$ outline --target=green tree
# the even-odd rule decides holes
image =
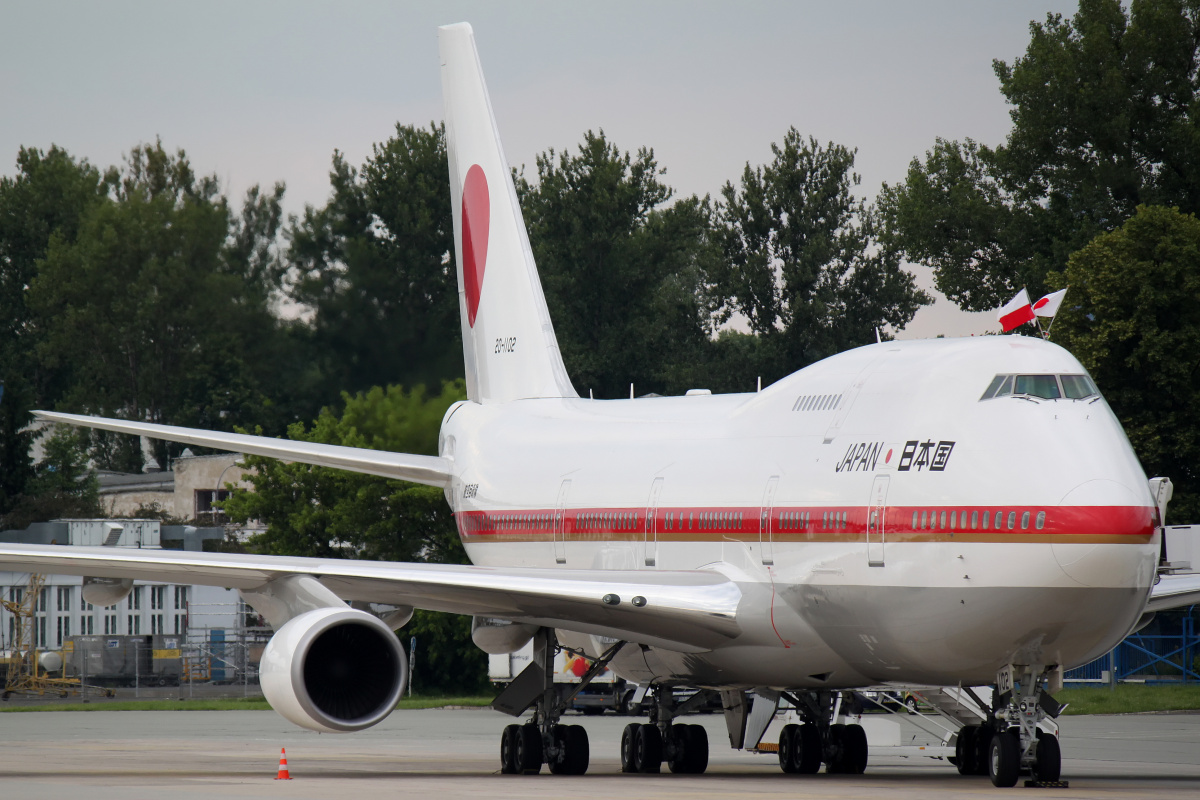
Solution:
[[[236,490],[223,506],[232,519],[241,523],[252,519],[267,523],[267,531],[250,542],[251,547],[264,553],[377,560],[467,563],[452,514],[441,489],[333,469],[247,456],[246,463],[253,471],[247,478],[254,490]],[[292,439],[423,454],[436,454],[441,420],[452,403],[465,399],[465,386],[461,379],[444,384],[439,396],[427,396],[423,385],[407,392],[400,386],[376,387],[364,393],[343,396],[345,406],[340,416],[325,408],[310,430],[297,423],[288,431]],[[470,641],[470,617],[419,611],[401,634],[405,641],[412,635],[418,638],[418,665],[413,684],[423,692],[477,691],[486,680],[485,657]]]
[[[234,218],[214,176],[197,178],[182,150],[172,157],[158,143],[134,148],[111,194],[82,213],[75,238],[53,235],[27,292],[40,337],[36,353],[44,366],[59,371],[66,388],[58,403],[64,407],[206,428],[222,428],[253,423],[279,427],[267,391],[286,385],[276,370],[276,354],[282,334],[270,308],[270,250],[278,225],[282,185],[266,199],[253,188],[239,218]],[[140,453],[131,446],[104,446],[112,437],[98,437],[97,455],[103,463],[106,453],[120,455],[112,465],[134,470],[140,466]],[[168,443],[157,443],[156,456],[165,465]]]
[[[452,254],[453,227],[447,179],[444,125],[431,125],[428,130],[398,124],[394,137],[376,146],[360,171],[350,166],[340,152],[335,151],[330,175],[332,194],[324,208],[307,207],[302,218],[291,223],[288,259],[292,299],[312,309],[309,344],[322,377],[321,392],[331,402],[339,391],[358,391],[393,382],[432,385],[464,374],[454,261]]]
[[[763,379],[774,380],[808,364],[848,348],[874,342],[876,327],[902,328],[929,298],[917,288],[911,275],[900,268],[900,253],[889,241],[879,239],[876,214],[851,192],[860,180],[853,172],[854,152],[838,144],[823,145],[791,128],[781,144],[772,144],[773,162],[762,167],[745,166],[739,187],[726,183],[720,208],[721,238],[725,259],[715,282],[726,301],[725,314],[738,311],[761,342],[753,345],[732,335],[719,344],[735,353],[753,354]]]
[[[32,419],[29,410],[54,397],[61,390],[52,371],[44,369],[35,355],[40,334],[27,301],[29,287],[52,236],[68,242],[74,239],[84,212],[103,199],[108,187],[106,177],[86,161],[77,161],[57,146],[47,151],[21,147],[17,157],[17,174],[0,178],[0,382],[4,382],[4,398],[0,405],[0,515],[11,510],[24,494],[35,470],[28,457],[34,434],[26,429]]]
[[[1190,214],[1200,210],[1200,4],[1193,0],[1133,0],[1126,11],[1117,0],[1082,0],[1073,19],[1050,14],[1044,23],[1031,23],[1031,39],[1024,56],[1010,63],[992,62],[1014,122],[1005,144],[992,148],[968,139],[963,142],[938,140],[923,162],[914,159],[903,184],[885,188],[880,198],[891,236],[911,260],[933,267],[937,287],[965,310],[994,310],[1024,285],[1036,296],[1047,287],[1046,272],[1064,268],[1068,258],[1098,234],[1118,228],[1140,204],[1177,206]]]
[[[89,470],[88,441],[87,433],[67,426],[57,426],[48,432],[43,443],[44,457],[36,466],[24,493],[19,496],[7,514],[0,514],[0,529],[24,529],[34,522],[66,517],[87,518],[101,515],[97,480],[94,473]]]
[[[1053,339],[1074,353],[1091,373],[1123,425],[1148,475],[1169,476],[1175,484],[1174,498],[1168,512],[1171,519],[1187,522],[1200,516],[1200,431],[1194,413],[1200,405],[1200,219],[1173,208],[1143,206],[1120,229],[1101,235],[1071,257],[1064,272],[1049,275],[1052,287],[1071,287],[1053,325]]]
[[[603,132],[587,132],[576,153],[548,151],[537,156],[537,184],[518,176],[517,189],[565,365],[578,390],[604,397],[625,397],[632,382],[640,392],[679,393],[695,386],[699,368],[705,358],[711,326],[707,274],[719,255],[712,240],[712,211],[707,198],[688,197],[667,205],[673,195],[651,150],[641,148],[635,157],[609,142]]]

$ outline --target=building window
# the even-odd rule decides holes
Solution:
[[[161,610],[165,608],[165,594],[166,586],[153,586],[151,589],[151,610]]]
[[[71,587],[67,586],[57,587],[57,610],[61,612],[66,612],[70,610],[71,606]]]
[[[174,597],[175,603],[174,608],[178,610],[187,608],[187,600],[188,586],[174,586]]]
[[[183,614],[178,614],[174,616],[174,633],[177,635],[182,635],[186,634],[187,622],[187,617]]]
[[[87,616],[81,620],[81,632],[86,628],[86,635],[94,635],[94,616]]]
[[[218,503],[227,499],[231,494],[230,490],[220,489],[198,489],[194,491],[195,516],[198,516],[202,514],[221,513],[219,508],[214,508],[214,503]]]

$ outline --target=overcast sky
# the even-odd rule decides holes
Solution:
[[[1073,14],[1077,4],[1060,0],[962,0],[805,2],[488,2],[206,2],[0,3],[0,172],[12,175],[19,146],[46,148],[55,143],[101,167],[117,163],[135,145],[160,137],[167,149],[185,148],[197,173],[215,173],[235,199],[250,185],[286,181],[288,210],[325,202],[331,153],[339,148],[357,165],[402,122],[423,125],[442,116],[435,27],[464,20],[472,23],[507,155],[512,163],[532,170],[537,152],[576,146],[585,130],[601,128],[623,150],[651,146],[678,194],[717,194],[724,181],[737,179],[746,162],[763,163],[788,128],[858,149],[859,194],[872,199],[882,182],[902,181],[909,161],[931,147],[936,137],[1000,143],[1010,123],[991,65],[993,58],[1009,61],[1025,52],[1029,22],[1051,13]],[[944,300],[920,313],[902,336],[964,335],[997,328],[993,314],[965,315]],[[921,285],[931,286],[928,268],[915,267]]]

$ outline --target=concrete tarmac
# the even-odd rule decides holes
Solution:
[[[138,798],[342,798],[356,800],[387,797],[490,798],[741,798],[745,797],[880,798],[960,797],[1018,791],[1020,797],[1136,798],[1200,796],[1200,714],[1067,717],[1062,720],[1063,777],[1070,781],[1070,790],[995,789],[986,778],[959,776],[951,764],[931,759],[873,755],[865,775],[784,776],[774,757],[729,750],[721,715],[688,717],[708,729],[712,754],[707,775],[656,775],[624,775],[619,772],[618,742],[627,717],[573,717],[564,721],[585,724],[591,741],[591,766],[586,776],[503,776],[498,773],[498,734],[509,719],[489,710],[397,711],[377,727],[350,735],[320,735],[302,731],[271,712],[53,712],[0,714],[0,790],[4,797],[103,800]],[[281,747],[286,747],[292,781],[275,781]]]

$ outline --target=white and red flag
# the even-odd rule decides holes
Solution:
[[[1033,311],[1037,316],[1046,317],[1054,317],[1061,304],[1067,290],[1065,289],[1046,295],[1033,304]]]
[[[1027,290],[1023,288],[1016,296],[1002,307],[998,313],[998,318],[1005,332],[1011,331],[1021,325],[1034,320],[1036,316],[1028,297]]]

